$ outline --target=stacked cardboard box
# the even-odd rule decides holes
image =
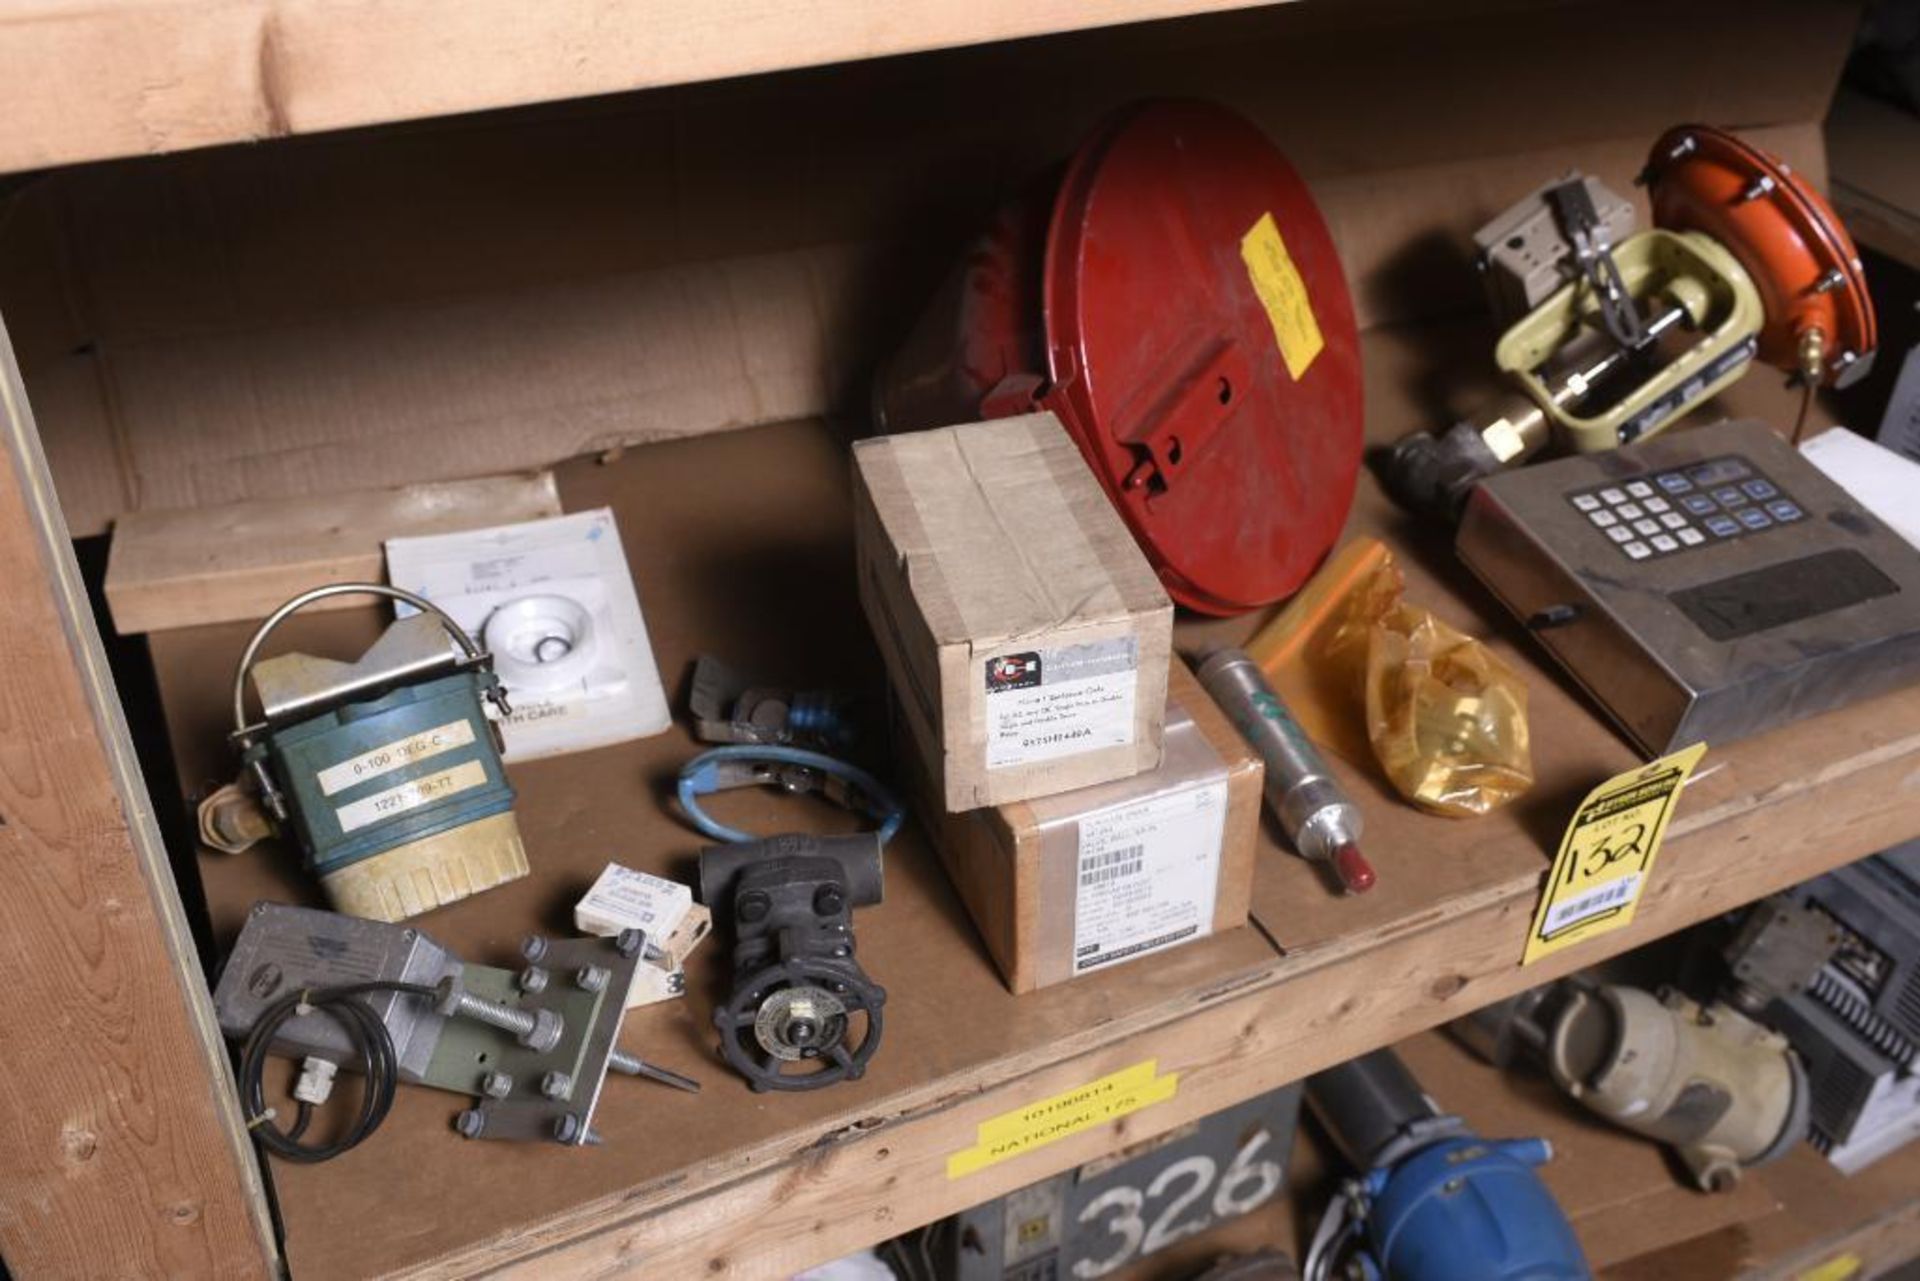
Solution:
[[[892,680],[899,731],[922,761],[930,795],[925,809],[948,868],[1010,987],[1023,992],[1144,956],[1246,921],[1262,768],[1171,650],[1172,603],[1065,431],[1049,413],[867,440],[854,449],[860,595]]]

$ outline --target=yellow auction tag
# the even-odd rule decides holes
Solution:
[[[1156,1060],[1149,1060],[983,1122],[977,1127],[974,1145],[949,1156],[946,1170],[950,1179],[958,1178],[1175,1096],[1179,1074],[1158,1075]]]
[[[1702,742],[1615,777],[1592,790],[1577,809],[1564,834],[1531,928],[1522,962],[1527,965],[1570,944],[1627,925],[1646,886],[1678,794],[1707,748]]]

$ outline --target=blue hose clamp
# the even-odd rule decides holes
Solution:
[[[793,793],[814,792],[878,823],[878,838],[883,845],[893,837],[904,821],[904,810],[887,789],[869,773],[849,763],[818,752],[780,745],[738,744],[710,749],[691,759],[679,772],[677,790],[680,804],[689,821],[706,836],[724,843],[747,843],[763,838],[719,823],[704,811],[698,798],[720,791],[746,786],[774,786]]]

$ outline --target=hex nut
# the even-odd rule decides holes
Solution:
[[[519,1038],[521,1045],[542,1053],[549,1052],[557,1046],[564,1031],[564,1021],[558,1013],[549,1009],[541,1008],[534,1011],[534,1026]]]

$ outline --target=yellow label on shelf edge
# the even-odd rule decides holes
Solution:
[[[1522,964],[1529,964],[1564,947],[1628,924],[1646,887],[1678,794],[1707,749],[1701,742],[1614,777],[1592,790],[1577,808],[1564,833],[1545,889],[1530,928]]]
[[[1157,1075],[1157,1060],[1148,1060],[978,1124],[974,1145],[950,1155],[947,1164],[948,1179],[957,1179],[1175,1096],[1179,1074]]]
[[[1254,288],[1268,316],[1289,375],[1298,382],[1325,346],[1304,280],[1289,253],[1271,212],[1264,214],[1241,239],[1241,255]]]
[[[1856,1254],[1842,1253],[1797,1274],[1795,1281],[1848,1281],[1862,1272],[1862,1262]]]

